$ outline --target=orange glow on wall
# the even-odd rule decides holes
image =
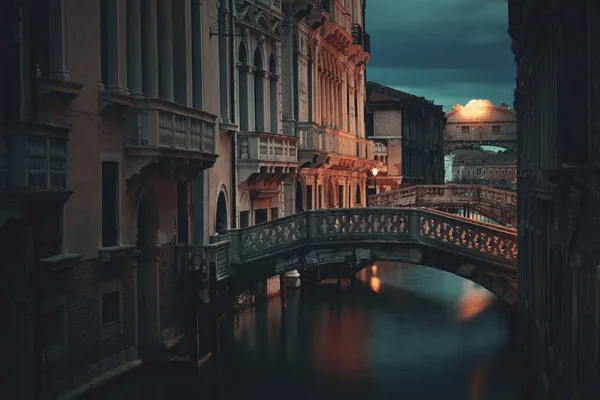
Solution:
[[[370,280],[370,286],[373,291],[377,293],[379,293],[381,287],[381,283],[379,277],[375,276],[372,276]]]
[[[373,275],[377,275],[378,267],[376,264],[373,264],[371,267],[371,268]]]
[[[457,316],[459,320],[463,321],[470,320],[484,311],[494,302],[494,296],[484,288],[476,288],[474,283],[465,280],[465,292],[461,300],[458,305]]]

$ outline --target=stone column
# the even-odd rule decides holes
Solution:
[[[105,82],[103,82],[105,89],[120,89],[119,81],[118,64],[119,54],[118,41],[119,37],[118,8],[117,0],[106,0],[106,6],[106,60],[101,60],[101,62],[106,64],[106,73]]]
[[[49,76],[55,79],[68,79],[68,73],[65,66],[65,56],[63,28],[64,24],[64,9],[63,0],[49,0]]]
[[[289,216],[295,214],[295,179],[288,178],[283,182],[284,200],[284,206],[285,216]],[[296,269],[285,274],[287,287],[297,288],[301,285],[299,272]]]
[[[231,39],[226,35],[229,24],[229,16],[228,1],[220,1],[218,13],[219,29],[220,36],[218,37],[219,49],[219,83],[220,107],[221,119],[223,123],[232,123],[232,118],[233,110],[230,109],[231,101],[231,85],[236,84],[231,81],[231,69],[235,64],[231,63],[235,60],[230,60],[230,46],[232,46]],[[194,104],[196,104],[196,88],[199,87],[202,91],[202,78],[197,79],[194,74]],[[198,37],[198,44],[194,43],[194,49],[201,44],[202,36]],[[197,73],[198,67],[196,65],[193,72]],[[237,59],[238,55],[236,53],[233,58]],[[193,0],[197,3],[200,3],[200,0]],[[195,33],[197,28],[193,28]],[[201,52],[199,57],[202,57]],[[237,122],[239,123],[239,117]]]
[[[283,70],[286,73],[282,73],[283,120],[294,120],[294,93],[293,70],[294,55],[293,54],[293,43],[294,39],[293,34],[293,22],[288,20],[283,23],[284,38],[281,57]]]
[[[129,0],[127,3],[127,51],[128,55],[127,60],[127,79],[130,92],[132,96],[140,97],[143,95],[142,84],[142,35],[141,0]]]
[[[158,0],[158,45],[159,67],[159,94],[162,99],[169,101],[173,101],[174,96],[173,67],[173,42],[172,13],[171,0]]]
[[[158,98],[158,50],[157,42],[158,38],[157,25],[157,13],[156,0],[144,0],[142,10],[145,30],[145,34],[143,39],[144,53],[143,64],[144,62],[143,78],[144,90],[146,97],[153,98]]]

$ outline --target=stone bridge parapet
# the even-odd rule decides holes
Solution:
[[[446,207],[465,206],[489,218],[499,222],[516,226],[516,218],[517,196],[516,192],[493,188],[481,185],[423,185],[411,186],[392,191],[371,195],[368,198],[369,207]]]
[[[214,263],[218,281],[229,278],[239,282],[255,283],[272,276],[300,268],[340,262],[365,263],[381,260],[415,263],[446,270],[468,278],[482,285],[501,297],[509,296],[512,300],[516,300],[517,258],[517,235],[516,230],[431,210],[414,208],[360,208],[313,210],[246,228],[230,230],[227,234],[212,237],[213,244],[205,246],[183,246],[177,259],[190,260],[189,252],[205,252],[204,258]]]

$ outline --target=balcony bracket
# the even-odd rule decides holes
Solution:
[[[83,86],[82,84],[73,82],[66,79],[44,78],[38,78],[38,96],[41,98],[53,98],[67,104],[77,98]]]

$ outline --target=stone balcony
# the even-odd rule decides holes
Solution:
[[[325,14],[327,17],[324,24],[325,28],[323,32],[323,37],[339,51],[344,51],[350,46],[353,40],[351,32],[351,14],[345,8],[340,0],[318,0],[314,6],[313,10],[316,20],[322,21]]]
[[[128,169],[128,178],[144,167],[151,164],[168,165],[178,171],[187,172],[198,171],[212,167],[217,157],[215,144],[217,116],[202,111],[157,99],[142,99],[134,102],[129,115],[128,133],[126,143],[126,154],[129,162]]]
[[[297,138],[292,136],[261,132],[238,132],[238,181],[243,182],[254,176],[265,175],[270,174],[283,176],[294,172],[298,166],[297,145]]]
[[[28,201],[55,201],[63,204],[70,195],[67,185],[67,164],[69,128],[34,123],[20,122],[12,125],[0,122],[0,202]]]
[[[365,64],[369,61],[370,57],[370,38],[364,29],[361,24],[356,23],[352,23],[351,28],[352,40],[352,44],[349,46],[347,55],[350,61],[357,65],[361,64]]]
[[[343,164],[349,167],[355,166],[360,169],[371,169],[374,164],[374,143],[366,138],[360,138],[351,133],[326,127],[319,128],[310,126],[306,129],[300,129],[299,160],[301,164],[307,163],[314,163],[332,166],[334,165]],[[315,154],[317,157],[315,161]]]

